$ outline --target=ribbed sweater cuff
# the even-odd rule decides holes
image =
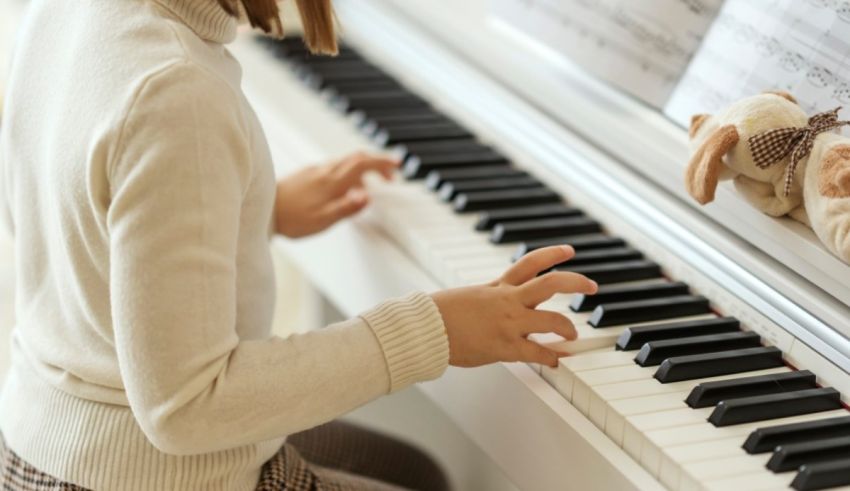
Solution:
[[[448,339],[441,315],[430,296],[418,291],[403,298],[387,301],[361,316],[374,332],[383,351],[388,368],[390,379],[390,392],[398,391],[414,383],[439,377],[447,369],[449,356]]]

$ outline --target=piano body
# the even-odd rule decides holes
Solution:
[[[644,105],[493,24],[486,0],[336,0],[346,47],[339,59],[306,58],[297,41],[274,42],[246,34],[232,48],[244,66],[244,87],[266,129],[279,173],[362,149],[396,152],[407,160],[395,183],[369,182],[373,204],[367,213],[316,238],[275,243],[296,261],[310,281],[346,315],[354,315],[384,299],[416,289],[428,291],[496,278],[518,253],[552,241],[573,242],[579,253],[571,267],[598,280],[604,291],[598,298],[555,297],[544,306],[574,318],[581,338],[565,347],[573,354],[556,369],[503,363],[472,370],[450,368],[443,377],[420,388],[480,446],[521,490],[576,489],[742,489],[817,489],[850,485],[850,412],[845,405],[850,389],[850,268],[828,254],[809,231],[791,221],[771,219],[748,207],[730,187],[720,186],[717,203],[701,210],[690,203],[681,184],[686,155],[686,131]],[[563,341],[544,337],[543,344]]]

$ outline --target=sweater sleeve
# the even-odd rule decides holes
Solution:
[[[109,174],[112,198],[106,217],[110,241],[110,295],[115,345],[122,378],[132,411],[151,443],[166,453],[186,455],[210,452],[283,436],[326,422],[381,395],[440,375],[447,365],[448,345],[442,320],[431,298],[420,293],[388,302],[357,318],[307,334],[259,340],[240,340],[236,331],[236,252],[242,200],[252,176],[249,141],[237,94],[222,80],[191,64],[180,62],[151,77],[140,92],[127,117]]]

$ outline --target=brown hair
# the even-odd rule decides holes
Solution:
[[[334,13],[330,0],[295,0],[298,8],[302,23],[304,40],[312,52],[324,54],[337,54],[338,46],[334,21]],[[283,29],[277,0],[216,0],[229,15],[237,16],[239,12],[238,4],[240,2],[251,25],[277,37],[283,37]]]

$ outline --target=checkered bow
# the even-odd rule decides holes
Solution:
[[[794,174],[799,161],[811,151],[815,139],[818,134],[850,124],[850,121],[838,121],[838,113],[841,107],[832,110],[816,114],[808,119],[808,126],[802,127],[779,128],[767,131],[751,136],[748,140],[749,147],[755,163],[760,168],[764,168],[782,161],[785,157],[790,155],[790,161],[788,165],[785,180],[784,193],[787,197],[790,193]]]

